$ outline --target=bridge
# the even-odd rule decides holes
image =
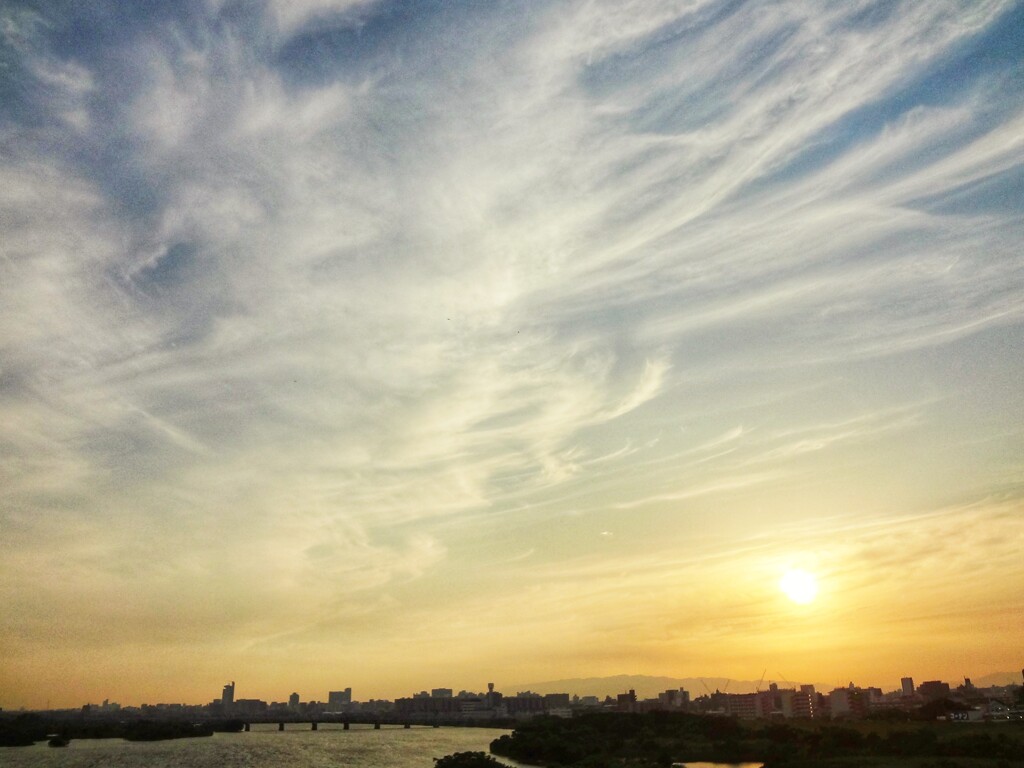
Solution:
[[[468,718],[463,716],[429,717],[406,716],[391,714],[344,714],[324,713],[315,719],[304,717],[259,716],[246,718],[236,718],[243,722],[243,731],[250,731],[252,725],[277,724],[277,731],[294,730],[318,730],[320,725],[341,725],[341,730],[350,730],[350,725],[372,725],[374,730],[379,730],[383,727],[409,729],[413,727],[464,727],[513,728],[516,722],[509,718]]]

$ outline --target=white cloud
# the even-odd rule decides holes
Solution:
[[[21,54],[47,86],[38,101],[65,121],[2,136],[13,151],[0,168],[0,424],[0,502],[21,525],[3,551],[20,550],[26,568],[51,562],[42,541],[68,525],[69,571],[84,578],[103,562],[128,564],[141,541],[154,550],[134,608],[178,578],[211,577],[223,599],[263,573],[276,584],[241,604],[245,613],[262,597],[276,606],[253,632],[262,639],[314,635],[342,617],[385,613],[396,585],[423,580],[458,557],[445,537],[522,517],[504,561],[526,571],[550,553],[524,529],[572,516],[597,516],[585,538],[628,548],[648,515],[686,507],[707,531],[721,531],[735,515],[757,528],[754,499],[822,494],[818,460],[844,455],[835,481],[855,497],[880,445],[909,457],[951,421],[933,404],[959,398],[988,413],[999,410],[944,379],[950,342],[1015,329],[1020,321],[1019,215],[996,209],[947,213],[921,201],[1020,168],[1021,113],[988,110],[991,83],[974,83],[886,120],[883,107],[995,20],[1008,3],[937,3],[895,8],[883,24],[856,20],[870,5],[787,4],[725,13],[712,3],[577,3],[533,10],[512,22],[501,5],[415,31],[415,44],[390,47],[386,34],[359,62],[321,52],[324,77],[313,83],[281,56],[286,42],[365,24],[380,8],[368,2],[272,3],[253,31],[193,18],[123,42],[134,80],[114,84],[84,56],[73,64],[26,46]],[[873,368],[895,358],[925,371],[899,389]],[[116,593],[124,574],[103,574],[90,596]],[[321,594],[287,603],[317,575],[327,578]],[[723,498],[737,503],[730,514],[707,511]],[[59,509],[60,524],[30,519]],[[230,559],[213,542],[232,541]],[[1001,360],[1003,376],[1020,363]]]
[[[369,12],[380,0],[273,0],[269,4],[270,14],[275,18],[281,34],[290,34],[315,21],[324,21],[332,18],[339,18],[358,25],[360,14]]]

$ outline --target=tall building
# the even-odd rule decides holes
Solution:
[[[223,686],[222,696],[221,701],[223,706],[227,707],[232,705],[234,702],[235,686],[235,682],[233,681]]]
[[[800,691],[794,693],[792,699],[792,717],[796,718],[813,719],[819,717],[818,696],[813,685],[802,685]]]
[[[918,686],[917,691],[923,698],[931,700],[945,697],[949,695],[950,689],[949,684],[941,681],[936,680],[934,681],[926,681]]]
[[[352,690],[350,687],[340,691],[330,691],[328,697],[328,705],[331,707],[341,707],[352,703]]]
[[[487,685],[488,690],[485,696],[485,700],[490,708],[495,708],[501,705],[503,694],[494,690],[495,687],[493,682],[489,682]]]
[[[289,706],[293,708],[297,708],[300,702],[300,697],[297,692],[293,692],[289,697]]]
[[[867,712],[867,697],[866,692],[851,683],[848,687],[833,690],[829,695],[830,712],[833,719],[850,718],[856,718],[863,717]]]
[[[452,698],[453,694],[453,689],[449,688],[436,688],[431,690],[431,698]]]
[[[901,682],[902,696],[907,697],[913,697],[915,690],[913,679],[912,677],[902,677]]]

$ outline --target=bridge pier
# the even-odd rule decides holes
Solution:
[[[278,730],[280,731],[284,731],[284,722],[279,722],[278,726]]]
[[[376,730],[380,730],[381,728],[381,724],[379,721],[374,723],[374,729]]]
[[[318,727],[318,723],[314,721],[314,722],[311,723],[311,730],[313,731],[317,731]]]
[[[343,721],[343,730],[347,730],[346,731],[350,729],[350,724],[348,720]]]
[[[243,727],[244,732],[250,732],[250,723],[246,722]]]
[[[411,727],[412,726],[408,723],[407,722],[404,726],[404,729],[410,729]]]

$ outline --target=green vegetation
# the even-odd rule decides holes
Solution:
[[[538,718],[521,725],[510,735],[504,735],[490,744],[493,753],[536,765],[605,768],[628,766],[635,768],[665,768],[676,762],[763,762],[770,766],[833,766],[837,768],[863,768],[891,765],[919,768],[996,768],[1024,764],[1024,728],[1012,724],[898,723],[879,722],[859,723],[855,727],[809,721],[796,723],[741,722],[733,718],[654,712],[642,715],[609,713],[585,715],[574,719]]]

